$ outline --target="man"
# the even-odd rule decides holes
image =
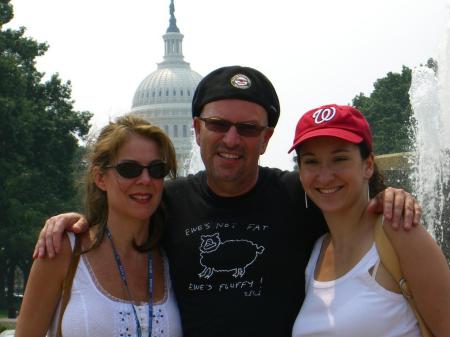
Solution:
[[[321,215],[315,207],[305,208],[304,195],[297,174],[258,166],[259,156],[264,153],[279,118],[280,106],[276,92],[269,80],[259,71],[248,67],[233,66],[216,69],[199,83],[193,98],[192,109],[196,138],[206,170],[194,175],[167,183],[164,201],[167,208],[168,220],[164,244],[169,259],[173,283],[181,313],[185,337],[252,336],[290,337],[293,323],[304,297],[304,271],[314,242],[326,228]],[[53,237],[58,238],[64,227],[59,216],[48,220],[37,245],[42,256],[45,237],[49,256],[53,254]],[[397,220],[403,209],[405,194],[401,191],[390,190],[385,197],[385,217],[391,218],[390,205],[395,197]],[[412,199],[407,195],[405,216],[409,224],[412,220]],[[421,211],[416,207],[416,216]]]

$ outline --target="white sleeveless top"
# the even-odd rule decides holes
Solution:
[[[85,255],[81,255],[73,283],[70,300],[65,310],[62,323],[62,336],[67,337],[131,337],[137,336],[135,316],[130,301],[119,299],[106,292],[98,282],[87,260]],[[164,297],[160,302],[153,303],[152,337],[181,337],[182,333],[180,316],[173,291],[171,285],[167,257],[163,253],[165,286]],[[135,308],[142,330],[142,337],[148,336],[148,303],[136,303]],[[57,325],[60,310],[58,306],[51,325],[48,336],[52,337],[56,336]],[[68,233],[71,245],[73,250],[75,238],[74,233]]]
[[[303,336],[352,337],[421,337],[417,321],[409,305],[402,295],[387,290],[380,285],[368,271],[380,260],[374,243],[371,248],[352,270],[336,280],[324,282],[316,281],[314,277],[314,272],[319,256],[325,235],[316,242],[306,270],[306,296],[301,309],[294,324],[292,336],[297,337]]]

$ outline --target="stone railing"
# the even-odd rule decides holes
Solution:
[[[412,171],[410,168],[410,163],[413,158],[413,153],[407,152],[399,153],[380,155],[376,157],[376,162],[378,167],[383,174],[387,186],[403,188],[408,191],[412,191],[412,182],[410,178]],[[450,194],[450,188],[448,187],[444,194],[447,198],[444,203],[442,221],[442,228],[436,228],[436,237],[443,237],[438,242],[445,254],[450,266],[450,203],[448,199]],[[428,205],[421,205],[424,209]],[[424,225],[427,226],[426,222]]]

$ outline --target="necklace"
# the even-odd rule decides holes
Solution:
[[[114,244],[110,230],[106,226],[105,232],[109,240],[110,240],[114,256],[119,273],[122,281],[124,285],[132,307],[135,319],[136,325],[137,336],[142,337],[142,330],[141,326],[134,304],[132,303],[131,294],[129,289],[124,267],[121,261],[120,257]],[[153,277],[152,260],[151,251],[148,251],[148,289],[149,293],[148,308],[148,336],[151,337],[152,329],[152,320],[153,316],[152,312],[153,310],[152,306],[153,284]]]

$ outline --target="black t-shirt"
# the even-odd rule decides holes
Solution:
[[[260,167],[257,184],[250,192],[238,197],[218,197],[207,187],[205,172],[168,182],[163,200],[167,208],[168,221],[164,238],[164,245],[169,259],[172,281],[180,310],[185,337],[242,337],[286,337],[291,336],[292,327],[304,297],[304,272],[314,242],[325,230],[325,222],[316,207],[305,209],[304,196],[297,173]]]

